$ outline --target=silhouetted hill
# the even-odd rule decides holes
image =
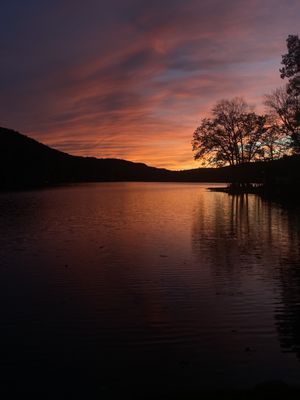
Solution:
[[[15,131],[0,127],[0,190],[16,189],[64,183],[106,181],[171,181],[194,182],[267,182],[274,184],[290,181],[299,182],[300,157],[288,157],[277,161],[250,163],[234,167],[214,168],[202,168],[180,171],[172,171],[147,166],[145,164],[116,159],[100,159],[89,157],[77,157],[51,148]]]
[[[116,159],[98,159],[90,157],[83,157],[73,156],[53,149],[17,132],[0,127],[0,187],[5,188],[15,188],[72,182],[95,181],[121,181],[128,180],[133,181],[148,180],[167,180],[172,173],[171,171],[146,166],[145,164],[137,163]]]

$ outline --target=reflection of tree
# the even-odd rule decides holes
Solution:
[[[296,352],[300,359],[300,215],[299,210],[291,210],[272,203],[266,202],[254,195],[231,196],[221,193],[214,193],[207,202],[203,200],[197,212],[193,230],[193,247],[196,254],[201,260],[205,259],[213,275],[217,291],[221,288],[233,292],[240,290],[240,286],[247,281],[248,277],[253,276],[271,286],[273,293],[280,293],[280,300],[276,299],[275,317],[281,345],[284,350]]]
[[[278,210],[267,207],[259,197],[250,195],[229,196],[225,194],[217,193],[209,204],[205,204],[199,207],[197,218],[195,221],[193,233],[193,243],[195,251],[203,257],[206,257],[211,265],[212,269],[215,273],[224,275],[226,273],[233,281],[238,281],[242,270],[249,268],[259,268],[264,259],[266,265],[270,265],[273,261],[274,253],[270,251],[273,242],[280,242],[280,220],[278,217]]]
[[[281,295],[282,299],[281,303],[277,307],[275,315],[281,343],[283,350],[295,352],[300,360],[300,219],[299,210],[291,210],[287,213],[288,229],[285,239],[286,250],[280,260]]]

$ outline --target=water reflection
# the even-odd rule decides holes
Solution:
[[[212,203],[208,208],[201,201],[193,227],[193,245],[194,251],[201,260],[206,259],[214,278],[216,293],[235,295],[241,293],[246,294],[251,291],[253,296],[257,296],[262,299],[261,308],[270,300],[267,293],[268,286],[272,290],[274,297],[274,315],[282,349],[288,352],[295,352],[300,359],[300,208],[288,208],[282,205],[268,202],[254,195],[225,196],[217,193]],[[261,282],[265,283],[266,297],[262,296],[261,289]],[[244,284],[247,279],[248,287]]]
[[[286,214],[288,234],[288,240],[286,244],[286,248],[282,255],[280,260],[281,300],[278,304],[276,310],[276,319],[282,348],[286,351],[291,351],[297,354],[298,359],[300,359],[300,216],[299,209],[293,209],[285,212]]]
[[[280,379],[300,383],[299,363],[294,352],[299,352],[299,239],[299,210],[286,210],[279,205],[269,204],[254,196],[235,197],[206,191],[206,185],[138,183],[108,184],[103,183],[32,192],[0,195],[0,284],[1,342],[5,343],[1,355],[0,371],[11,389],[17,376],[21,384],[30,388],[34,383],[41,390],[52,385],[54,392],[57,388],[51,381],[60,382],[66,392],[73,386],[73,393],[89,391],[101,395],[103,391],[138,391],[145,387],[154,394],[215,387],[248,387],[264,380]]]

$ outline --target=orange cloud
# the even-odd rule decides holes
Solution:
[[[0,94],[0,112],[1,124],[21,131],[45,143],[73,154],[101,157],[116,157],[174,169],[198,167],[193,160],[191,145],[192,134],[202,118],[208,114],[212,105],[221,98],[241,96],[258,105],[258,110],[263,112],[262,95],[281,84],[278,71],[281,55],[285,50],[285,37],[298,27],[299,3],[294,0],[282,9],[280,0],[257,1],[202,1],[192,0],[185,2],[174,0],[156,1],[113,0],[101,8],[96,0],[88,0],[89,6],[82,8],[80,1],[74,1],[71,9],[67,0],[38,8],[30,1],[26,10],[27,19],[18,21],[18,36],[13,32],[17,25],[9,5],[4,6],[8,21],[0,38],[10,47],[4,54],[0,70],[3,79]]]

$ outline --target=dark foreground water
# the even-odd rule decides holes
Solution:
[[[14,391],[21,393],[39,392],[41,397],[73,399],[75,395],[90,399],[100,399],[138,393],[141,399],[147,394],[170,394],[181,391],[187,393],[209,389],[248,389],[261,382],[279,380],[292,384],[300,384],[300,211],[265,202],[253,195],[246,197],[231,197],[224,193],[206,191],[208,185],[192,184],[128,183],[107,183],[72,186],[39,191],[0,194],[0,347],[0,391],[8,394]]]

